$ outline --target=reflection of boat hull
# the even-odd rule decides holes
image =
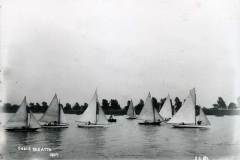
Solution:
[[[69,126],[69,124],[60,124],[56,125],[41,125],[42,128],[68,128]]]
[[[78,124],[77,126],[80,128],[103,128],[108,127],[106,125],[98,124],[88,124],[90,125],[86,124]]]
[[[137,119],[137,117],[128,117],[125,119],[134,120],[132,119]]]
[[[108,119],[108,122],[116,122],[118,120],[114,119]]]
[[[173,127],[176,128],[206,128],[206,129],[211,127],[206,125],[201,125],[187,124],[173,124]]]
[[[161,122],[140,122],[137,124],[142,125],[161,125]]]
[[[38,131],[36,130],[40,128],[6,128],[7,131],[20,132],[33,132]]]

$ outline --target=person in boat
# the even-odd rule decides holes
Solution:
[[[197,124],[200,125],[201,125],[202,121],[197,121]]]
[[[186,124],[183,122],[179,124],[184,125]]]
[[[57,121],[54,121],[54,125],[57,125]]]
[[[88,121],[88,125],[92,124],[90,123],[92,122]]]

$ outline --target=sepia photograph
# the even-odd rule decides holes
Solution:
[[[123,0],[119,1],[115,0],[0,0],[0,160],[31,160],[60,159],[64,160],[87,159],[153,159],[172,160],[240,160],[240,0]]]

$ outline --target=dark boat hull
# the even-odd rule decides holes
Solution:
[[[140,122],[137,124],[142,125],[161,125],[161,122]]]
[[[128,117],[125,119],[134,120],[132,119],[137,119],[137,117]]]
[[[13,132],[33,132],[38,131],[36,130],[40,128],[8,128],[5,130]]]
[[[114,119],[108,119],[108,122],[116,122],[118,120]]]

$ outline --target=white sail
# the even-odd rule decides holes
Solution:
[[[95,124],[108,124],[108,121],[102,108],[98,103],[98,110],[97,119],[97,123]]]
[[[24,97],[24,98],[16,113],[10,118],[6,124],[6,127],[9,128],[19,128],[26,127],[27,125],[27,115],[28,117],[27,110],[27,106],[26,97]]]
[[[172,118],[172,108],[170,100],[170,96],[168,95],[159,113],[164,119],[167,119]]]
[[[167,122],[169,123],[180,123],[191,124],[195,124],[195,104],[193,102],[192,95],[191,91],[182,106],[178,111],[172,118],[172,119]]]
[[[152,101],[151,94],[149,93],[146,99],[145,103],[141,112],[138,118],[139,119],[151,122],[154,122],[160,120],[160,121],[164,120],[162,118],[157,111],[153,106]]]
[[[136,116],[136,115],[133,104],[132,100],[131,99],[130,103],[127,113],[128,116],[132,118],[135,118]]]
[[[199,115],[197,119],[199,121],[201,121],[201,125],[210,125],[210,122],[204,113],[201,107],[200,106],[200,111]]]
[[[59,104],[58,99],[56,94],[55,94],[47,110],[44,114],[39,120],[41,122],[54,122],[54,121],[58,122],[59,120]]]
[[[39,123],[31,111],[29,111],[29,120],[28,124],[29,122],[29,127],[32,128],[40,128],[40,124]]]
[[[87,109],[84,112],[80,117],[79,121],[82,122],[90,122],[95,124],[97,119],[96,120],[96,116],[97,106],[96,108],[98,96],[97,97],[97,92],[96,90],[93,97],[88,105]]]
[[[67,122],[67,121],[65,117],[64,110],[63,112],[63,108],[64,107],[60,106],[60,124],[68,123]]]
[[[138,118],[139,119],[148,121],[152,121],[154,120],[153,117],[154,112],[153,114],[153,108],[152,103],[151,94],[149,93],[145,101],[144,105],[140,114]]]

